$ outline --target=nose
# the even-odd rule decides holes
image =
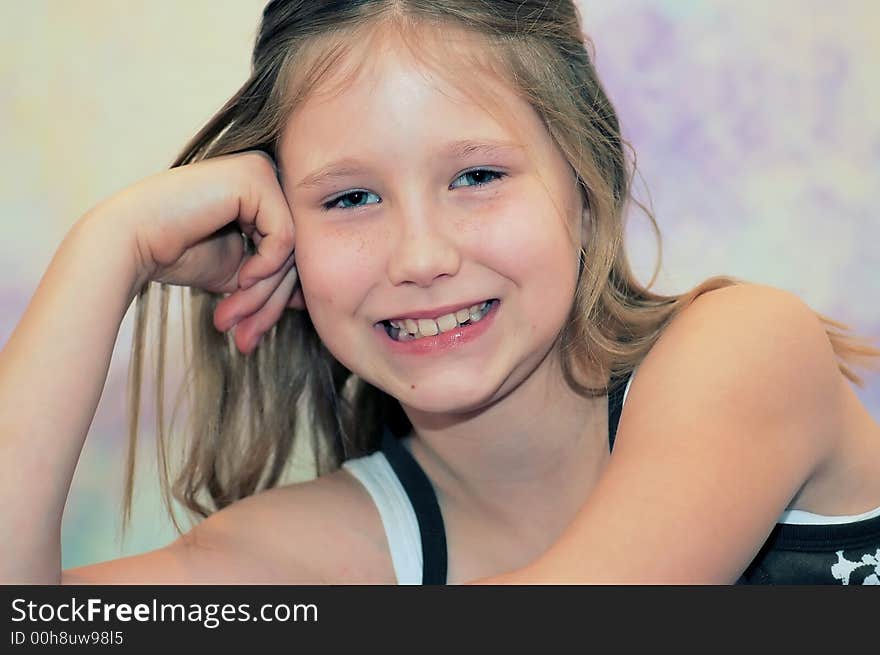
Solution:
[[[442,210],[414,209],[408,206],[395,217],[394,224],[393,246],[389,251],[388,272],[389,279],[395,286],[407,283],[415,284],[420,287],[428,287],[437,279],[443,276],[453,276],[458,272],[461,262],[460,250],[454,236],[454,229],[450,229],[452,223],[443,214]]]

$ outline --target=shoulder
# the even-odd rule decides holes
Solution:
[[[827,458],[839,423],[842,381],[828,340],[817,316],[794,295],[769,287],[749,285],[716,290],[702,295],[671,321],[635,373],[620,420],[614,451],[597,486],[567,534],[534,570],[552,580],[555,574],[586,582],[726,583],[735,580],[757,552],[791,499]]]
[[[676,317],[668,327],[660,341],[677,342],[684,338],[705,347],[713,345],[720,350],[727,350],[725,343],[733,347],[747,346],[758,351],[783,355],[819,354],[823,350],[830,356],[832,352],[824,328],[815,312],[795,294],[775,287],[750,283],[733,285],[704,293],[697,298]]]
[[[262,557],[274,573],[278,584],[394,584],[395,577],[380,516],[371,498],[362,485],[342,468],[312,480],[269,489],[238,501],[205,519],[191,532],[210,535],[210,542],[222,541],[240,552]]]
[[[537,583],[729,584],[737,579],[759,551],[788,503],[826,457],[839,421],[843,380],[819,317],[793,294],[761,285],[743,285],[706,292],[672,320],[638,367],[621,414],[614,451],[594,489],[564,534],[543,556],[508,580]]]
[[[813,456],[820,457],[827,453],[842,421],[844,380],[840,372],[830,340],[818,315],[795,294],[766,285],[740,284],[704,293],[679,313],[667,327],[640,365],[632,383],[627,405],[639,405],[652,410],[660,403],[667,404],[670,411],[688,411],[703,406],[722,415],[736,415],[744,423],[764,426],[762,434],[769,423],[785,423],[786,429],[776,431],[797,434],[799,443],[813,448]]]

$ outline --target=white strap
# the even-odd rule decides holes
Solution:
[[[371,455],[344,462],[342,466],[354,476],[364,487],[373,499],[381,518],[387,539],[398,584],[405,585],[421,585],[422,579],[423,561],[420,532],[416,515],[409,498],[395,473],[382,452],[378,451]]]
[[[777,521],[780,523],[804,525],[827,525],[853,523],[866,520],[880,516],[880,506],[874,509],[857,515],[823,515],[801,510],[787,510],[783,512],[781,518]]]
[[[636,372],[638,369],[637,365],[633,370],[627,382],[621,404],[621,409],[625,404],[628,393]]]

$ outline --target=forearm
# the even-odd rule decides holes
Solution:
[[[60,575],[60,530],[63,511],[76,465],[104,386],[119,326],[139,284],[133,246],[121,229],[86,216],[72,228],[54,256],[24,314],[0,354],[0,519],[4,536],[0,545],[0,583],[56,583]]]

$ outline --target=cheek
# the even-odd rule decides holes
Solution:
[[[552,206],[521,199],[516,202],[505,203],[503,210],[497,212],[484,233],[485,247],[484,253],[491,253],[500,271],[507,271],[508,276],[519,285],[548,284],[555,290],[566,285],[560,285],[559,280],[570,278],[574,250],[565,227]]]
[[[363,296],[369,280],[373,279],[369,267],[375,263],[370,256],[371,249],[368,239],[356,232],[332,229],[301,229],[297,229],[297,264],[304,297],[313,321],[319,312],[335,307],[342,311]]]
[[[486,262],[511,281],[516,288],[514,308],[518,315],[516,333],[530,340],[537,338],[543,343],[550,343],[562,327],[571,310],[576,285],[577,263],[567,229],[552,205],[533,201],[509,206],[498,216],[504,219],[492,223],[492,229],[487,232]]]

